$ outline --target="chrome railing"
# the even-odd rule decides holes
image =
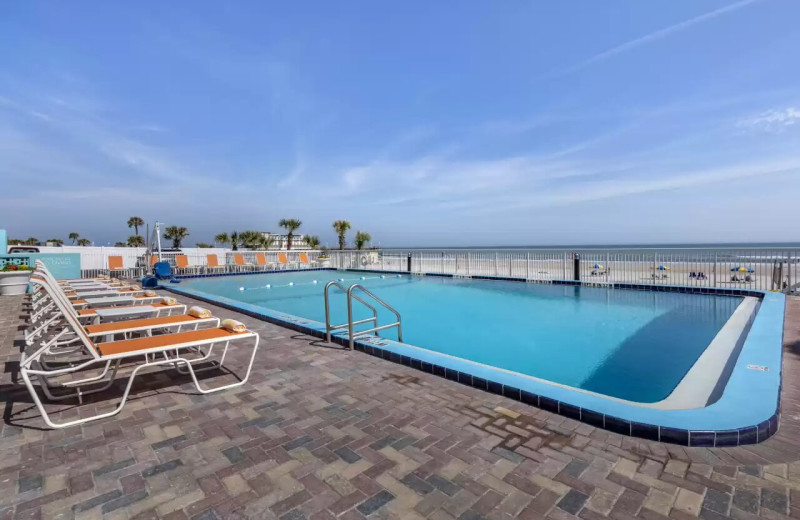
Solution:
[[[329,294],[330,288],[334,286],[340,289],[343,293],[347,294],[348,290],[340,283],[336,281],[329,281],[324,288],[324,302],[326,322],[326,341],[330,343],[332,331],[347,328],[350,333],[352,326],[360,324],[371,322],[377,327],[378,320],[377,309],[373,306],[369,304],[359,297],[353,297],[372,311],[374,317],[363,319],[351,324],[350,320],[346,323],[338,325],[332,325],[331,320],[329,298]]]
[[[324,301],[326,325],[326,341],[331,343],[331,335],[334,330],[348,329],[349,349],[353,351],[355,338],[373,333],[377,336],[380,331],[396,327],[398,332],[398,341],[402,342],[402,319],[399,312],[380,298],[360,284],[354,284],[347,288],[337,281],[329,281],[324,288]],[[332,325],[331,319],[329,296],[331,287],[336,287],[346,293],[347,301],[347,322],[339,325]],[[397,321],[379,326],[377,309],[355,293],[358,289],[379,305],[395,315]],[[372,317],[354,321],[353,310],[353,300],[362,304],[372,311]],[[355,326],[370,322],[374,325],[368,329],[356,331]]]

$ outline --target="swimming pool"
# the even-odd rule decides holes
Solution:
[[[758,306],[758,299],[741,295],[697,294],[675,291],[623,290],[616,288],[550,284],[532,284],[499,280],[493,281],[351,271],[315,270],[184,279],[177,290],[219,302],[236,302],[241,309],[263,309],[310,321],[318,332],[324,319],[323,287],[329,280],[342,280],[345,286],[358,282],[395,307],[403,317],[404,344],[397,344],[395,331],[385,331],[377,344],[384,348],[414,345],[410,358],[422,359],[429,355],[468,364],[470,382],[486,380],[485,388],[509,375],[524,381],[512,388],[524,388],[530,382],[537,391],[537,406],[545,399],[561,401],[566,411],[568,400],[558,398],[568,392],[578,395],[572,402],[602,401],[591,408],[608,414],[607,402],[635,407],[643,411],[689,411],[711,405],[721,397],[742,348]],[[332,323],[346,322],[345,295],[334,289],[331,299]],[[369,317],[367,310],[355,304],[355,319]],[[381,323],[393,321],[389,314],[380,314]],[[706,381],[713,372],[715,381]]]

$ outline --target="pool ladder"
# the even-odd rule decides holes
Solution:
[[[331,333],[336,330],[347,329],[349,338],[349,349],[353,350],[356,337],[372,334],[384,330],[396,327],[398,334],[398,341],[402,343],[402,319],[399,312],[360,284],[354,284],[347,288],[337,281],[331,281],[326,284],[324,291],[324,297],[326,324],[326,341],[331,343]],[[330,288],[335,286],[347,294],[347,310],[348,318],[347,323],[336,325],[331,324],[329,297]],[[396,318],[395,322],[384,325],[378,325],[378,315],[376,307],[357,294],[356,291],[360,291],[374,303],[381,306],[394,314]],[[372,311],[373,317],[353,321],[353,303],[354,299]],[[355,331],[355,326],[371,322],[373,327],[365,330]]]

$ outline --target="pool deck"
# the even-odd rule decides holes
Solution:
[[[786,308],[781,426],[777,434],[762,444],[732,448],[688,448],[625,437],[514,401],[368,355],[330,346],[313,338],[220,308],[213,308],[215,316],[239,318],[261,334],[262,342],[249,383],[239,389],[206,396],[197,395],[186,379],[173,372],[154,371],[136,382],[133,399],[118,416],[62,431],[45,430],[18,377],[19,339],[25,297],[0,297],[0,360],[4,365],[0,387],[5,417],[0,429],[0,520],[23,518],[303,519],[416,518],[476,520],[487,519],[645,518],[800,518],[800,299],[789,299]],[[121,393],[110,391],[81,409],[112,406]],[[80,413],[68,404],[60,404],[62,419]],[[233,356],[231,367],[242,367],[246,351]]]

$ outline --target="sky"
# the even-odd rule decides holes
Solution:
[[[64,238],[73,231],[103,246],[134,234],[125,224],[130,216],[189,228],[188,245],[211,241],[216,233],[250,229],[277,231],[280,218],[299,218],[302,232],[319,235],[323,244],[336,245],[332,221],[345,218],[382,246],[479,246],[800,241],[797,207],[800,200],[800,3],[795,0],[534,1],[275,2],[243,1],[31,2],[0,2],[0,225],[12,237]]]

